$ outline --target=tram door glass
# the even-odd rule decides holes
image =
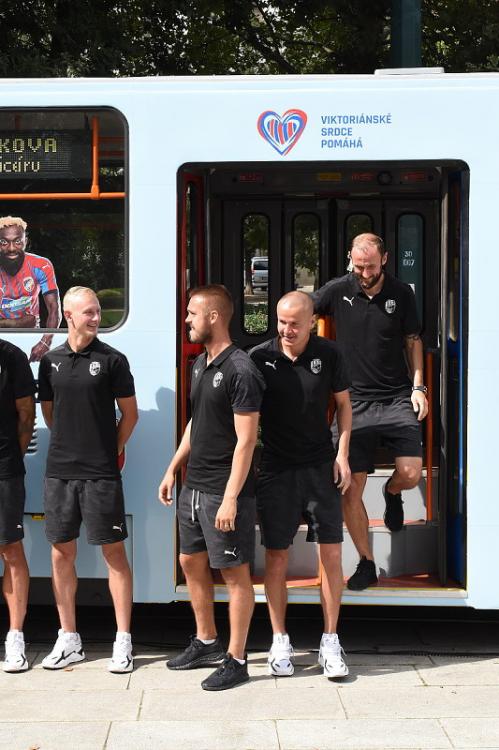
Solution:
[[[344,256],[346,260],[345,270],[346,269],[350,270],[350,262],[349,253],[352,241],[356,236],[360,234],[374,231],[373,226],[373,217],[366,213],[357,213],[355,214],[351,214],[345,218],[345,230],[344,234],[345,240]]]
[[[397,238],[398,278],[411,286],[415,294],[420,320],[423,320],[423,257],[424,235],[424,225],[422,216],[418,214],[406,214],[398,217]]]
[[[259,334],[267,332],[268,328],[269,274],[270,268],[269,237],[270,229],[268,217],[262,214],[249,214],[244,218],[242,228],[243,240],[242,288],[244,297],[243,326],[245,332],[251,334]]]
[[[303,213],[295,216],[293,220],[292,231],[293,268],[294,272],[294,289],[306,292],[314,291],[319,288],[320,268],[320,253],[321,241],[319,216],[312,213]]]

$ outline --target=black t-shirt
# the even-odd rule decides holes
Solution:
[[[405,336],[419,333],[421,328],[418,316],[415,296],[411,287],[385,272],[383,287],[371,300],[362,289],[353,273],[334,279],[313,294],[315,313],[333,316],[336,322],[336,338],[345,356],[352,380],[351,399],[370,401],[389,399],[410,393],[411,384],[405,357]]]
[[[46,476],[64,479],[94,479],[119,477],[117,449],[117,433],[115,399],[135,396],[134,383],[126,356],[95,338],[85,351],[73,352],[68,342],[47,353],[41,360],[39,372],[39,401],[53,401],[53,421],[47,463]]]
[[[185,483],[190,488],[223,495],[231,472],[233,454],[237,441],[234,423],[234,412],[259,412],[264,388],[263,379],[247,354],[233,344],[223,350],[207,367],[207,357],[206,353],[199,356],[195,361],[192,369],[190,398],[192,411],[192,418],[190,439],[191,447]],[[239,495],[254,495],[254,479],[251,469]]]
[[[34,395],[36,390],[35,383],[26,355],[17,346],[0,339],[0,478],[4,479],[25,474],[24,464],[18,437],[18,415],[15,402],[18,399]]]
[[[328,417],[328,407],[331,394],[347,390],[351,384],[339,347],[332,341],[311,335],[305,351],[293,361],[280,351],[277,338],[265,342],[251,350],[250,355],[265,379],[266,387],[261,409],[263,450],[261,467],[270,466],[272,470],[288,468],[294,465],[318,465],[331,459],[334,453]]]

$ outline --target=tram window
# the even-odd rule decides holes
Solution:
[[[309,292],[315,291],[319,287],[320,259],[320,221],[317,215],[310,213],[303,213],[295,216],[293,220],[292,236],[294,283],[294,288],[302,291]]]
[[[251,334],[258,334],[265,333],[268,329],[269,272],[269,241],[270,225],[268,217],[262,214],[250,214],[243,219],[242,234],[243,246],[242,285],[244,298],[243,325],[245,332]]]
[[[423,322],[423,264],[424,242],[424,224],[423,217],[418,214],[404,214],[399,217],[397,223],[397,275],[400,280],[410,285],[415,293],[418,311],[421,322]]]
[[[19,217],[26,223],[26,242],[15,265],[0,254],[0,279],[2,288],[11,290],[11,294],[4,294],[0,304],[0,327],[50,330],[58,327],[56,306],[71,286],[85,286],[95,290],[102,308],[101,328],[113,328],[123,322],[127,310],[125,216],[125,183],[126,124],[121,114],[113,108],[87,109],[0,110],[0,135],[2,146],[0,157],[0,215]],[[94,169],[92,145],[97,145],[98,159]],[[66,327],[63,318],[59,327]]]
[[[345,240],[345,249],[344,247],[347,268],[351,271],[350,264],[349,253],[352,241],[357,235],[368,232],[373,232],[373,219],[369,214],[361,213],[356,214],[351,214],[345,218],[345,230],[344,234]]]

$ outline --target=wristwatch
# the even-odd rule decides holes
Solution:
[[[417,386],[413,386],[412,388],[412,392],[416,391],[420,391],[424,393],[426,395],[428,391],[427,387],[424,385],[419,385]]]

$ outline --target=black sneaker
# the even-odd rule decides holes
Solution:
[[[401,493],[394,494],[390,493],[387,489],[389,481],[383,486],[383,494],[385,499],[386,507],[384,515],[384,522],[386,527],[392,532],[398,532],[403,528],[404,518],[403,503]]]
[[[217,636],[214,643],[208,645],[204,644],[195,636],[191,636],[191,640],[189,646],[180,654],[167,661],[166,665],[169,669],[176,670],[186,670],[199,667],[215,665],[225,658],[225,653]]]
[[[205,690],[210,691],[217,691],[229,689],[246,682],[249,681],[249,677],[247,665],[247,659],[242,665],[228,653],[227,653],[222,664],[206,679],[201,683],[201,687]]]
[[[378,580],[374,561],[369,560],[365,557],[362,557],[358,564],[355,572],[347,582],[348,589],[358,591],[362,590],[371,585],[376,584]]]

